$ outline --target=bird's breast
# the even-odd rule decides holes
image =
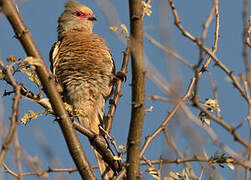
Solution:
[[[66,91],[70,91],[73,89],[92,88],[98,88],[101,92],[105,94],[110,85],[113,78],[113,72],[114,66],[112,58],[108,48],[104,41],[100,36],[96,35],[83,36],[76,35],[72,36],[68,35],[67,37],[64,37],[60,45],[58,55],[58,62],[56,65],[56,76],[58,80],[62,85]]]

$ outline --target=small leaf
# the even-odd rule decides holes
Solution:
[[[47,107],[48,107],[47,111],[52,112],[53,111],[51,105],[51,104],[48,98],[42,98],[36,101],[37,102],[41,104],[46,106]]]
[[[154,179],[160,180],[160,177],[158,175],[152,174],[151,174]]]
[[[23,117],[22,119],[21,117],[21,121],[24,125],[25,124],[29,121],[33,119],[37,119],[39,116],[40,115],[42,114],[40,112],[34,113],[33,111],[29,110],[27,114],[26,112]]]
[[[129,36],[128,31],[126,25],[122,24],[119,26],[122,28],[119,28],[115,26],[110,26],[109,29],[120,34],[121,35],[125,36],[125,37],[127,40]]]
[[[229,158],[226,158],[226,163],[228,167],[232,170],[236,169],[235,168],[232,162],[233,162],[233,159]]]
[[[110,26],[109,29],[115,32],[118,32],[119,31],[118,27],[112,26]]]
[[[175,174],[172,170],[170,173],[169,171],[169,175],[174,178],[178,179],[179,178],[176,174],[176,172]]]
[[[145,171],[147,172],[153,177],[158,180],[160,180],[160,178],[157,170],[152,166],[151,166]]]
[[[44,178],[48,178],[49,177],[49,173],[45,171],[42,175]]]
[[[125,32],[128,37],[129,32],[128,34],[128,30],[125,24],[121,24],[121,27]]]
[[[231,163],[227,163],[227,166],[232,170],[236,169],[235,168],[233,164]]]
[[[10,56],[5,60],[8,62],[16,62],[17,61],[17,57],[15,56]]]
[[[157,170],[152,166],[150,166],[146,171],[148,172]]]
[[[123,150],[126,151],[127,149],[126,145],[119,145],[118,148]]]
[[[21,70],[18,70],[24,73],[28,76],[29,76],[29,80],[33,82],[34,82],[38,87],[40,83],[40,81],[37,75],[33,69],[26,66],[25,65],[22,65],[18,68]]]
[[[203,150],[203,154],[206,159],[208,160],[209,158],[205,150]]]
[[[204,121],[209,127],[210,125],[210,119],[205,118]]]
[[[152,112],[154,107],[152,106],[151,105],[149,109],[146,109],[143,111],[148,112]]]
[[[203,104],[207,107],[212,108],[215,110],[221,111],[220,110],[217,100],[213,99],[206,99],[205,103]]]
[[[23,117],[22,119],[21,117],[21,122],[24,124],[26,124],[30,119],[28,114],[26,112]]]
[[[0,69],[0,79],[3,80],[7,77],[5,75]]]
[[[113,159],[117,161],[120,160],[122,160],[122,158],[118,156],[114,156]]]
[[[185,169],[182,169],[182,176],[184,176],[186,174]]]
[[[37,85],[41,84],[40,83],[40,81],[38,77],[34,71],[31,73],[30,79],[29,77],[29,80],[33,82]]]
[[[23,61],[24,65],[29,65],[42,66],[41,61],[39,58],[31,57],[33,56],[30,56],[26,57]]]
[[[174,178],[165,176],[163,180],[176,180]]]
[[[151,7],[151,5],[146,3],[143,1],[140,2],[142,3],[144,10],[143,8],[144,14],[148,15],[146,16],[151,16],[152,10],[150,9]]]

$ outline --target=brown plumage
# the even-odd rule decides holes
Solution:
[[[99,135],[101,134],[99,127],[102,123],[104,112],[105,101],[110,94],[112,89],[112,81],[114,77],[114,63],[108,47],[102,37],[92,32],[93,22],[96,18],[91,10],[87,7],[73,0],[66,2],[64,11],[59,18],[58,23],[58,42],[56,42],[52,48],[50,55],[51,67],[52,71],[56,78],[56,81],[62,86],[64,99],[68,104],[72,105],[75,111],[77,111],[79,121],[84,127],[88,128]],[[102,157],[98,152],[94,150],[98,161],[102,161]],[[102,174],[104,172],[104,168],[100,168]],[[103,161],[101,166],[105,167]]]

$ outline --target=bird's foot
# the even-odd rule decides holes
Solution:
[[[126,73],[122,71],[118,71],[116,74],[116,76],[117,78],[123,80],[121,81],[126,81],[127,80]]]

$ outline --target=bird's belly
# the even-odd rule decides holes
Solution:
[[[73,77],[65,78],[63,82],[63,84],[64,92],[67,103],[68,103],[75,106],[76,107],[81,105],[83,101],[90,101],[101,98],[101,97],[105,99],[108,95],[107,92],[109,91],[110,87],[111,81],[109,77],[107,77],[103,79],[92,77],[94,78],[88,78],[84,77],[80,78],[78,75],[77,77],[71,76]]]

